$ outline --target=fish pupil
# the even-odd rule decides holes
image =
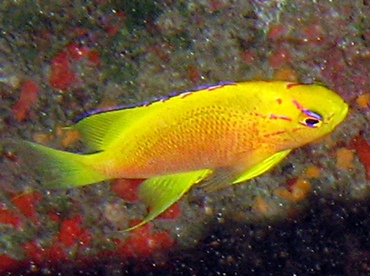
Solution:
[[[321,122],[317,119],[313,118],[309,118],[305,119],[305,124],[310,127],[315,127]]]

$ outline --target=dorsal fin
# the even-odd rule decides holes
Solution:
[[[131,125],[149,112],[146,106],[145,106],[113,110],[96,113],[82,119],[70,127],[68,128],[77,130],[80,132],[84,143],[93,151],[100,151],[104,150]]]
[[[189,98],[186,96],[193,94],[193,90],[182,93],[171,93],[169,96],[161,97],[152,102],[144,103],[134,107],[118,108],[99,111],[80,120],[74,125],[68,128],[77,130],[81,133],[83,140],[92,151],[100,151],[104,150],[118,137],[139,119],[147,115],[153,111],[163,107],[164,102],[170,102],[173,106],[182,102],[184,98]],[[228,82],[224,82],[219,84],[211,86],[209,85],[200,87],[194,93],[198,93],[200,91],[204,91],[204,92],[218,89],[228,85],[235,85],[234,83]]]

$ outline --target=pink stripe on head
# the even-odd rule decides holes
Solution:
[[[289,89],[296,86],[303,85],[300,83],[287,83],[286,86],[287,89]]]
[[[293,99],[292,101],[293,103],[300,111],[304,112],[306,110],[297,100]]]
[[[289,117],[285,115],[281,115],[277,114],[278,115],[274,114],[270,114],[269,117],[269,119],[280,119],[288,121],[292,121],[293,120]]]
[[[308,116],[309,116],[318,120],[321,120],[322,118],[321,116],[303,107],[297,100],[293,99],[292,101],[295,106],[302,112]]]

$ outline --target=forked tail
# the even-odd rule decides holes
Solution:
[[[101,173],[96,171],[92,165],[95,158],[98,154],[82,155],[54,149],[38,144],[26,141],[8,139],[0,141],[0,148],[14,150],[16,155],[18,155],[21,162],[25,163],[36,175],[37,180],[41,183],[42,187],[47,188],[72,188],[90,184],[105,180],[107,177]]]

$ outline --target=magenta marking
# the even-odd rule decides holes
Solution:
[[[215,90],[216,89],[221,88],[228,85],[236,85],[236,83],[227,81],[223,82],[222,82],[218,84],[204,88],[207,89],[209,91]]]
[[[318,114],[311,111],[303,107],[299,102],[294,99],[292,101],[295,106],[302,112],[308,116],[318,120],[322,120],[322,117]]]
[[[184,98],[192,94],[192,92],[187,92],[183,93],[179,95],[181,97],[179,98]]]
[[[280,115],[270,114],[269,117],[269,119],[279,119],[288,121],[292,121],[293,120],[289,117],[285,115]]]
[[[303,85],[299,83],[287,83],[286,86],[287,89],[289,89],[296,86]]]
[[[293,99],[292,101],[293,103],[300,111],[305,112],[306,110],[297,100]]]
[[[272,132],[273,133],[268,133],[262,136],[269,138],[267,137],[269,137],[278,135],[283,134],[287,131],[281,130],[280,131]]]
[[[263,114],[256,112],[251,112],[249,113],[253,116],[264,118],[268,117],[267,116]]]

